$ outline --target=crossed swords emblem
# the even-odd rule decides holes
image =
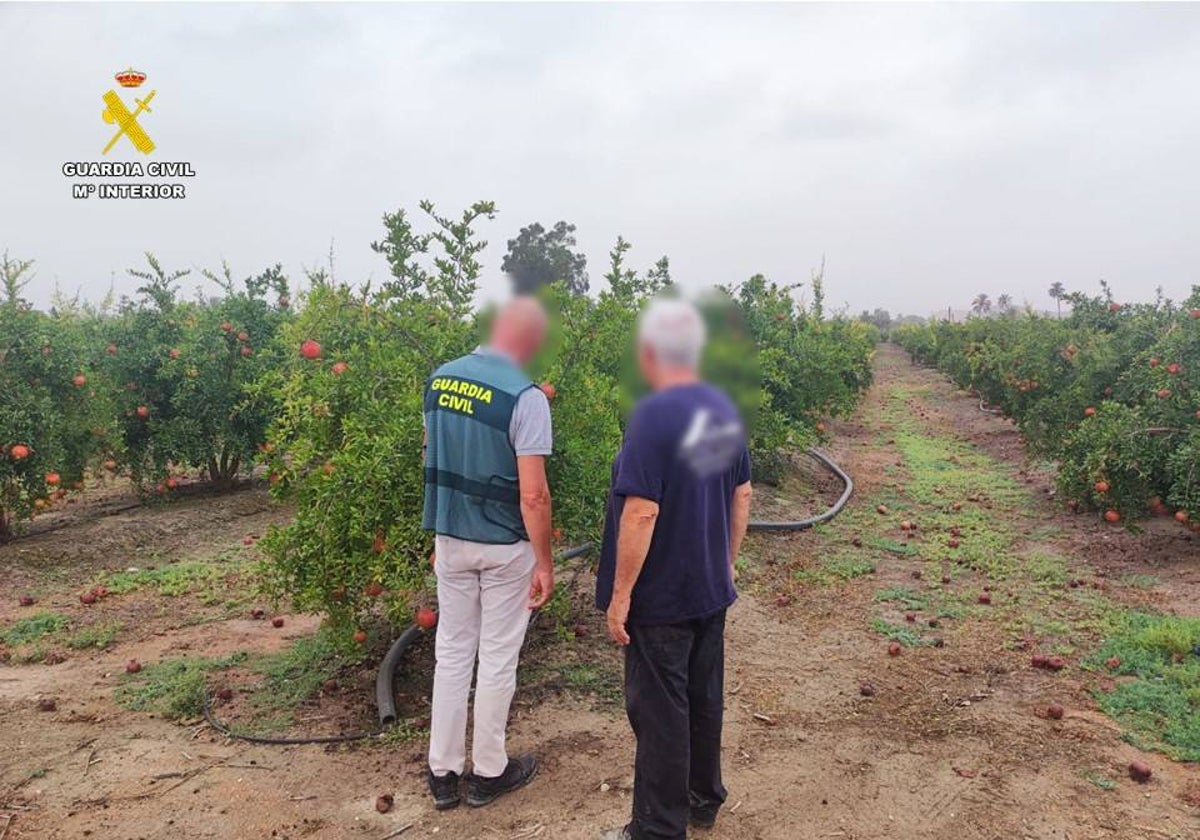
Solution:
[[[148,155],[155,149],[155,145],[136,119],[144,112],[151,113],[149,105],[156,94],[156,90],[152,90],[144,100],[135,97],[136,109],[131,112],[115,91],[110,90],[102,96],[107,108],[101,114],[106,123],[118,125],[118,130],[102,151],[106,155],[123,135],[127,136],[136,149]]]

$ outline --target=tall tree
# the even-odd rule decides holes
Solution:
[[[521,229],[517,238],[508,241],[508,250],[500,267],[511,279],[514,291],[521,294],[534,292],[544,286],[561,281],[575,294],[585,294],[589,286],[585,256],[572,250],[576,247],[575,225],[560,220],[548,231],[539,223],[533,223]]]
[[[1013,309],[1013,304],[1011,294],[1003,293],[998,296],[996,303],[997,307],[1002,314],[1006,315],[1011,313]]]
[[[989,297],[986,293],[980,293],[973,301],[971,305],[972,311],[977,315],[981,316],[986,315],[991,312],[992,307],[992,303]]]
[[[1049,289],[1049,296],[1056,301],[1057,315],[1061,320],[1061,302],[1065,297],[1067,293],[1064,284],[1060,281],[1055,281]]]

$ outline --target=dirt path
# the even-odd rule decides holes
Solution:
[[[1016,432],[1004,420],[987,416],[935,373],[912,367],[897,349],[884,346],[877,359],[877,382],[854,419],[835,428],[832,453],[855,476],[859,492],[844,516],[814,533],[754,536],[747,552],[753,562],[730,620],[726,747],[728,808],[710,837],[773,840],[804,838],[974,839],[1200,838],[1200,769],[1130,747],[1115,723],[1097,711],[1089,691],[1103,677],[1075,666],[1096,641],[1085,618],[1105,605],[1144,605],[1197,613],[1197,545],[1182,533],[1157,525],[1140,537],[1060,512],[1043,473],[1024,464]],[[529,789],[482,811],[432,812],[423,793],[421,742],[353,748],[259,747],[224,741],[202,726],[187,728],[119,709],[112,701],[115,674],[129,655],[149,658],[200,646],[208,653],[278,645],[313,630],[313,622],[292,621],[282,637],[259,622],[224,620],[129,639],[110,650],[56,664],[0,668],[0,814],[15,814],[7,838],[379,838],[410,824],[402,837],[587,839],[627,818],[633,745],[619,706],[572,693],[518,698],[511,745],[540,753],[544,771]],[[1031,670],[1028,648],[1052,643],[1068,654],[1069,666],[1058,674]],[[1156,775],[1148,786],[1133,784],[1124,769],[1135,757],[1150,763]],[[1046,582],[1064,575],[1093,582],[1084,595]],[[374,810],[375,796],[394,792],[395,808],[384,816]],[[55,693],[58,711],[36,712],[39,693]],[[1051,701],[1067,709],[1061,721],[1045,719]],[[888,656],[888,637],[904,641],[900,656]],[[583,614],[593,637],[601,633],[598,617]]]

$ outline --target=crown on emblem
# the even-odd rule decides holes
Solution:
[[[123,87],[132,88],[136,88],[143,84],[147,77],[145,73],[130,68],[124,71],[118,72],[115,76],[116,81]]]

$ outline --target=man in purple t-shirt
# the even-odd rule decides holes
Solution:
[[[720,752],[723,712],[725,610],[735,601],[734,564],[748,523],[751,492],[749,458],[744,427],[738,411],[725,394],[700,380],[698,366],[705,339],[704,321],[694,306],[679,300],[660,300],[650,305],[639,322],[638,365],[654,392],[640,402],[630,419],[621,449],[615,459],[598,575],[596,603],[606,614],[611,637],[625,649],[625,692],[627,713],[637,741],[632,819],[627,826],[605,833],[603,840],[685,840],[688,825],[711,827],[727,795],[721,779]]]

